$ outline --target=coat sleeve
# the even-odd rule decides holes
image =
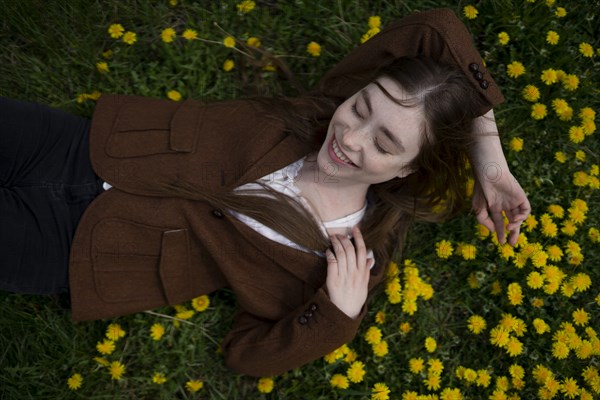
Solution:
[[[353,339],[363,318],[366,314],[366,304],[356,319],[350,318],[331,302],[325,290],[321,287],[311,299],[281,319],[276,321],[262,319],[246,311],[240,311],[236,316],[233,328],[225,338],[222,347],[226,364],[234,371],[252,376],[261,377],[277,375],[315,360],[327,354]]]
[[[491,76],[484,68],[482,59],[474,45],[473,40],[466,27],[451,9],[441,8],[414,14],[393,22],[379,33],[354,50],[324,75],[315,89],[319,93],[343,100],[349,97],[371,81],[376,70],[380,67],[391,64],[396,58],[405,57],[427,56],[443,63],[456,65],[468,76],[476,89],[490,104],[477,112],[481,116],[493,107],[504,101],[501,91]],[[473,64],[477,65],[477,70],[481,75],[475,73]]]

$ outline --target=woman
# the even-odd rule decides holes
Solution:
[[[11,262],[0,275],[3,289],[42,293],[66,288],[66,253],[69,249],[68,280],[74,320],[107,318],[183,302],[226,286],[234,289],[240,310],[222,346],[227,365],[238,372],[258,376],[275,375],[313,360],[352,340],[365,313],[367,293],[383,278],[386,264],[398,252],[411,220],[440,220],[458,211],[464,199],[464,160],[471,147],[478,184],[474,202],[480,222],[493,229],[486,212],[490,210],[500,238],[504,235],[500,212],[504,209],[510,221],[510,240],[514,245],[519,225],[530,210],[525,196],[508,171],[499,144],[493,118],[482,117],[503,98],[484,68],[465,27],[450,10],[434,10],[401,19],[354,51],[326,75],[312,94],[293,99],[267,100],[240,100],[206,105],[192,99],[180,103],[134,96],[103,95],[99,100],[91,123],[87,161],[87,121],[40,108],[42,117],[71,124],[63,130],[70,143],[63,144],[37,138],[41,148],[22,155],[6,150],[2,157],[4,210],[16,210],[0,233]],[[494,162],[504,174],[494,180],[486,179],[478,163]],[[4,99],[3,119],[24,122],[18,118],[19,106]],[[48,168],[51,150],[63,152],[57,171]],[[43,247],[45,237],[55,229],[62,239],[55,246]],[[2,149],[19,148],[23,141],[5,134]],[[106,189],[91,202],[79,222],[79,215],[104,181]],[[23,232],[18,225],[32,214],[34,223]],[[59,223],[56,209],[68,209]],[[69,233],[78,226],[71,243]]]

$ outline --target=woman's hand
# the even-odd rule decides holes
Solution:
[[[361,232],[356,225],[352,230],[355,246],[346,236],[340,235],[334,235],[330,237],[335,254],[328,249],[326,250],[326,254],[328,265],[326,285],[331,301],[342,311],[351,318],[356,318],[359,314],[367,298],[370,273],[370,268],[375,260],[366,258],[366,247]]]
[[[521,224],[528,216],[531,210],[530,204],[525,193],[517,181],[509,171],[506,169],[497,171],[493,179],[483,176],[476,179],[474,189],[472,203],[478,222],[483,225],[491,231],[496,233],[499,243],[504,244],[505,238],[504,219],[502,213],[503,210],[509,222],[506,229],[509,233],[509,244],[514,246],[518,239]]]

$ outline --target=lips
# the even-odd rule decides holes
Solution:
[[[328,148],[328,152],[329,154],[331,159],[337,163],[345,166],[349,166],[357,168],[358,166],[351,161],[339,148],[339,142],[338,144],[336,140],[334,135],[333,137],[329,144]],[[334,150],[334,146],[333,145],[335,141],[338,152],[342,154],[344,158],[345,158],[350,161],[347,161],[337,156]]]

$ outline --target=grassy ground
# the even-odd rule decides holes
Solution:
[[[162,97],[176,90],[183,98],[226,99],[253,94],[298,93],[280,70],[265,70],[265,54],[238,45],[235,50],[222,44],[228,34],[244,42],[250,37],[260,38],[262,50],[285,61],[303,87],[308,88],[343,54],[358,44],[369,28],[369,16],[380,16],[383,24],[414,11],[448,5],[463,18],[508,101],[495,110],[510,168],[530,197],[533,215],[513,255],[479,230],[471,214],[439,226],[420,225],[410,234],[406,257],[414,262],[421,280],[408,279],[404,261],[398,260],[402,302],[383,292],[374,302],[359,334],[338,359],[324,359],[272,379],[275,387],[269,392],[269,382],[236,375],[226,369],[218,352],[219,342],[227,330],[234,308],[233,294],[225,291],[210,295],[210,306],[177,326],[168,316],[186,316],[171,308],[107,321],[74,324],[60,299],[0,293],[0,399],[132,398],[163,399],[320,399],[371,398],[376,383],[386,384],[391,399],[442,398],[502,399],[599,398],[600,345],[596,334],[600,327],[600,266],[598,171],[600,152],[595,125],[599,108],[600,44],[599,1],[488,1],[480,3],[418,0],[410,1],[259,1],[249,13],[238,12],[236,1],[203,1],[57,0],[0,0],[0,95],[39,102],[91,118],[95,91]],[[117,323],[126,333],[111,354],[101,355],[97,348],[111,323]],[[367,371],[361,382],[349,382],[347,390],[332,385],[331,378],[343,383],[354,355]],[[107,34],[110,24],[118,24],[138,35],[132,46]],[[381,357],[364,336],[374,334],[379,329],[389,352]],[[476,335],[467,325],[474,314],[487,321],[484,331]],[[122,362],[126,369],[121,379],[112,379],[106,363]],[[540,75],[547,69],[562,70],[555,83],[545,84]],[[533,102],[522,97],[526,85],[536,85],[541,96]],[[545,104],[548,115],[538,120],[531,117],[533,103]],[[150,326],[160,322],[166,330],[160,341],[150,338]],[[407,314],[407,300],[414,291],[420,294],[415,313]],[[444,240],[451,243],[455,252],[446,258],[435,247]],[[161,31],[172,27],[178,35],[172,44],[161,41]],[[313,40],[323,46],[319,57],[310,56],[305,47]],[[84,379],[80,389],[70,390],[67,380],[77,373]],[[471,4],[480,11],[475,19],[465,18],[462,8]],[[198,40],[185,40],[181,35],[187,28],[197,31]],[[514,61],[522,62],[526,72],[513,77]],[[474,260],[463,254],[466,243],[477,249]],[[560,35],[556,45],[545,40],[550,29]],[[438,348],[430,353],[425,347],[426,338],[435,339]],[[203,381],[203,387],[194,393],[189,381]],[[507,44],[498,43],[501,31],[511,36]],[[151,378],[161,372],[167,381],[159,384]],[[235,64],[229,72],[222,70],[228,58]],[[539,319],[548,324],[548,332],[541,332]],[[109,71],[101,74],[98,63],[107,64]],[[591,57],[586,56],[584,42],[591,46]],[[511,344],[503,344],[502,334]]]

